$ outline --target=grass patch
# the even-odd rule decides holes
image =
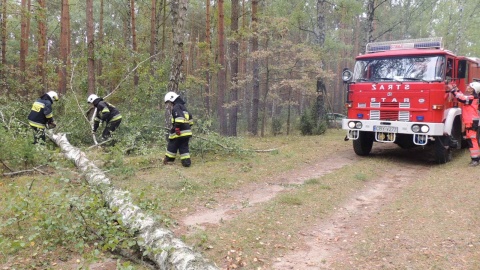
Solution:
[[[278,198],[278,202],[281,204],[290,205],[302,205],[303,203],[301,198],[297,196],[293,195],[283,195]]]
[[[363,173],[359,173],[355,175],[355,179],[362,181],[367,181],[368,179],[367,180],[367,175],[366,175]]]
[[[309,179],[305,181],[304,184],[309,185],[315,185],[320,183],[319,179]]]

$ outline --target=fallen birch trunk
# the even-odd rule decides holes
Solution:
[[[192,270],[217,270],[218,268],[202,257],[200,253],[194,251],[179,239],[174,237],[174,234],[170,231],[161,227],[152,217],[148,216],[137,206],[133,204],[127,191],[120,190],[113,187],[103,171],[87,159],[86,155],[79,149],[71,145],[64,134],[55,134],[47,132],[48,137],[60,147],[66,157],[74,162],[77,168],[84,173],[87,181],[90,185],[100,189],[105,200],[111,209],[115,209],[119,213],[124,224],[138,233],[138,238],[144,241],[138,243],[143,250],[158,250],[158,252],[151,252],[146,256],[155,263],[159,269]]]

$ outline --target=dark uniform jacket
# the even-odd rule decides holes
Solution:
[[[49,96],[46,94],[40,98],[35,101],[32,106],[30,114],[28,115],[28,119],[30,126],[42,129],[45,129],[47,123],[53,123],[54,121],[53,117],[52,104],[53,102]]]
[[[93,101],[93,105],[97,108],[97,112],[94,120],[94,124],[93,131],[95,131],[96,132],[100,124],[100,122],[104,121],[107,123],[111,122],[116,121],[122,118],[122,117],[118,109],[113,106],[113,105],[107,102],[103,101],[102,97],[97,99]]]
[[[172,110],[172,129],[170,130],[169,139],[173,139],[181,137],[192,137],[191,125],[193,125],[192,116],[187,110],[184,102],[179,96],[174,102]],[[180,135],[177,135],[175,131],[176,127],[180,129]]]

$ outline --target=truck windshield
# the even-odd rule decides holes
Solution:
[[[444,80],[445,56],[414,57],[410,56],[409,57],[397,58],[380,58],[361,60],[356,62],[354,71],[353,80],[357,82],[366,81],[438,81]]]

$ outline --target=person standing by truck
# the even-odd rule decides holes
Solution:
[[[480,149],[478,143],[477,132],[479,124],[479,115],[478,111],[479,99],[478,95],[480,92],[480,82],[471,82],[467,87],[464,94],[459,90],[456,85],[448,85],[448,88],[450,91],[460,103],[463,103],[462,112],[462,118],[465,128],[466,137],[469,148],[471,160],[469,164],[471,166],[478,166],[480,161]]]

